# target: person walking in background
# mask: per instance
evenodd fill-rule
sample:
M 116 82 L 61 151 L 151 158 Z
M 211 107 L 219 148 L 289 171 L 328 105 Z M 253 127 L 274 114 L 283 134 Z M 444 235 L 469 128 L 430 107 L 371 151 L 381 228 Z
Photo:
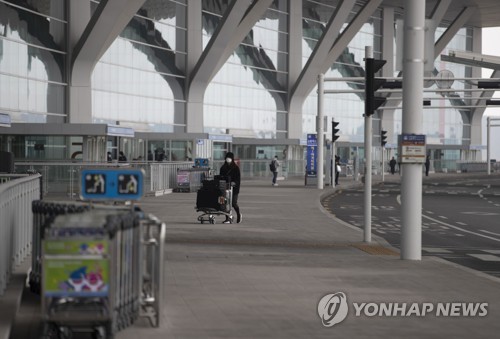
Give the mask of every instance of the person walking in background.
M 278 171 L 278 167 L 280 166 L 277 155 L 273 159 L 270 164 L 270 169 L 273 174 L 272 185 L 274 186 L 278 186 L 277 181 Z
M 118 157 L 119 162 L 127 162 L 127 158 L 124 153 L 125 152 L 121 151 L 119 153 L 119 159 Z
M 234 154 L 231 152 L 227 152 L 225 159 L 225 163 L 223 165 L 220 169 L 220 175 L 234 184 L 233 185 L 232 206 L 235 211 L 237 215 L 237 223 L 242 223 L 242 215 L 238 203 L 238 198 L 240 190 L 241 176 L 240 170 L 234 161 Z M 230 218 L 226 216 L 226 220 L 222 223 L 231 223 Z
M 336 155 L 335 156 L 335 186 L 339 185 L 339 182 L 338 182 L 341 169 L 340 164 L 340 156 Z
M 430 157 L 431 156 L 427 155 L 425 163 L 425 175 L 427 176 L 429 175 L 430 163 Z
M 389 163 L 391 174 L 395 174 L 396 162 L 395 158 L 393 156 Z

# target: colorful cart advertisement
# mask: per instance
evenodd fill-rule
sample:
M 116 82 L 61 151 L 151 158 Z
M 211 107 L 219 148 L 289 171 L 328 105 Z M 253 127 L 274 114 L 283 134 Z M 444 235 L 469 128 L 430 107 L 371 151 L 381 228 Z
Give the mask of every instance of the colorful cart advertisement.
M 106 240 L 45 240 L 43 244 L 44 244 L 44 253 L 52 255 L 104 255 L 109 253 L 109 242 Z
M 98 240 L 94 239 L 66 240 L 44 240 L 43 247 L 45 256 L 43 265 L 44 273 L 44 277 L 45 295 L 51 297 L 99 297 L 108 295 L 109 285 L 109 259 L 103 257 L 109 253 L 109 241 L 102 239 Z
M 108 295 L 109 287 L 109 263 L 108 259 L 86 259 L 78 260 L 54 258 L 46 258 L 43 263 L 44 273 L 44 282 L 45 296 L 50 297 L 103 297 Z

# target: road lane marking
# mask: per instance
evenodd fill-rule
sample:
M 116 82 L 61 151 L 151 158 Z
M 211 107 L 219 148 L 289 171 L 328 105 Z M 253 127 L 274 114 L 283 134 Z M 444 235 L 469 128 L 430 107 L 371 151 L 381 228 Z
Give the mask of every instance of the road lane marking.
M 500 250 L 484 250 L 482 251 L 487 252 L 493 254 L 500 254 Z
M 436 222 L 440 223 L 444 225 L 463 232 L 475 235 L 481 237 L 489 239 L 495 241 L 500 242 L 500 239 L 496 238 L 490 236 L 464 229 L 460 227 L 449 224 L 444 222 L 425 215 L 422 215 L 422 217 Z
M 423 250 L 430 253 L 454 253 L 451 251 L 446 249 L 440 248 L 433 248 L 423 247 L 422 250 Z
M 496 233 L 485 230 L 480 230 L 481 232 L 494 235 L 500 236 L 500 233 Z
M 485 261 L 500 261 L 500 257 L 490 254 L 468 254 L 466 255 L 471 256 L 479 259 Z
M 422 217 L 452 228 L 463 232 L 475 235 L 481 237 L 489 239 L 495 241 L 500 242 L 500 239 L 492 237 L 479 233 L 464 229 L 460 227 L 449 224 L 437 219 L 431 217 L 424 214 L 422 214 Z M 397 198 L 398 203 L 401 204 L 401 195 L 398 195 Z

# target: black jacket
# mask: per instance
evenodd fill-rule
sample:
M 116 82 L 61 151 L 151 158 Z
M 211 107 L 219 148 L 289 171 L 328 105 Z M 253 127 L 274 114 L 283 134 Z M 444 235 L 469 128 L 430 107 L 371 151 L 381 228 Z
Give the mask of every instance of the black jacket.
M 220 176 L 224 177 L 225 179 L 235 183 L 235 185 L 233 188 L 233 194 L 238 194 L 240 189 L 240 183 L 241 179 L 240 170 L 238 166 L 233 162 L 229 165 L 226 161 L 223 166 L 220 169 Z

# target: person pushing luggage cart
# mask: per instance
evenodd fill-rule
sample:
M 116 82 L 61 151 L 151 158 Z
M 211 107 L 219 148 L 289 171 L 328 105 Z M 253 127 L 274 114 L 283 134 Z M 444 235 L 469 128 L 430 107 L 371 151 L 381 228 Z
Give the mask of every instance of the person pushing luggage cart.
M 220 176 L 224 178 L 231 183 L 233 189 L 232 200 L 232 206 L 236 212 L 237 216 L 237 223 L 241 223 L 242 219 L 242 215 L 238 203 L 238 197 L 240 189 L 241 176 L 239 167 L 234 161 L 234 154 L 231 152 L 227 152 L 224 165 L 220 168 Z M 231 220 L 227 215 L 224 223 L 231 223 Z
M 240 169 L 234 162 L 234 153 L 228 152 L 226 156 L 226 160 L 220 171 L 220 175 L 216 175 L 212 180 L 203 180 L 201 189 L 197 192 L 197 198 L 195 210 L 203 213 L 197 217 L 201 223 L 207 222 L 212 224 L 216 223 L 215 216 L 220 215 L 226 216 L 224 223 L 233 223 L 232 207 L 237 212 L 237 223 L 241 222 L 242 218 L 238 204 L 238 197 L 240 186 Z

